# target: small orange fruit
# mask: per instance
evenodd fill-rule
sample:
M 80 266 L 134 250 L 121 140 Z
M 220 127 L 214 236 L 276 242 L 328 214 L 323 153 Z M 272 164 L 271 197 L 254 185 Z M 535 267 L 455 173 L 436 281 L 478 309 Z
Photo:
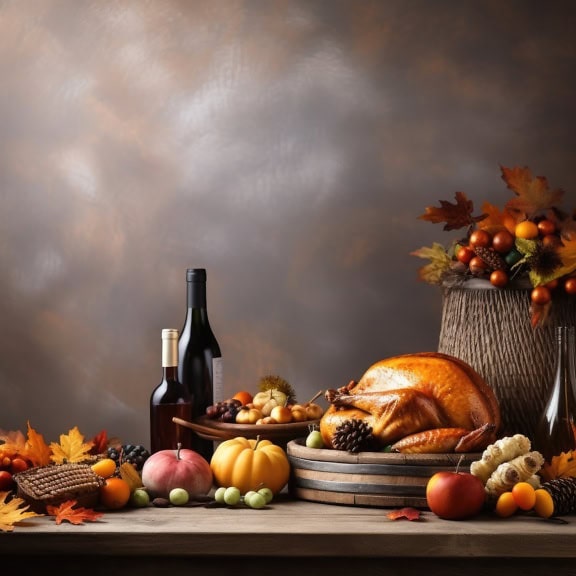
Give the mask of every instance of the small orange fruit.
M 530 220 L 524 220 L 517 224 L 515 230 L 515 236 L 519 238 L 526 239 L 533 239 L 538 237 L 539 233 L 538 227 L 536 223 Z
M 252 402 L 253 400 L 253 395 L 246 391 L 239 391 L 231 398 L 238 400 L 243 404 L 241 405 L 246 405 Z
M 110 477 L 105 480 L 105 484 L 100 489 L 100 503 L 105 507 L 109 509 L 120 509 L 126 506 L 129 501 L 131 494 L 130 487 L 128 483 L 120 477 Z
M 109 458 L 102 458 L 95 463 L 91 466 L 92 470 L 98 475 L 104 478 L 108 478 L 113 475 L 116 470 L 116 463 L 113 459 Z
M 511 491 L 515 502 L 519 508 L 526 511 L 532 509 L 536 503 L 536 497 L 535 488 L 529 483 L 524 481 L 516 483 L 512 488 Z
M 507 491 L 500 494 L 498 498 L 496 503 L 495 510 L 496 515 L 503 518 L 511 516 L 518 510 L 518 506 L 515 501 L 513 495 L 511 491 Z

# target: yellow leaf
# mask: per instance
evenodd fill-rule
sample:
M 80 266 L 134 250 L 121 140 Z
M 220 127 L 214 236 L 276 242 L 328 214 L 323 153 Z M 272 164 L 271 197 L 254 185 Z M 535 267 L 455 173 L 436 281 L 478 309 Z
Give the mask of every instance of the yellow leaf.
M 85 461 L 90 459 L 90 450 L 93 446 L 93 442 L 84 442 L 84 437 L 76 426 L 70 430 L 67 435 L 64 434 L 60 435 L 60 444 L 52 442 L 50 446 L 52 453 L 51 460 L 56 464 L 80 462 Z
M 556 272 L 556 276 L 558 277 L 570 274 L 576 270 L 576 237 L 570 239 L 564 238 L 562 239 L 563 245 L 558 248 L 558 253 L 562 263 L 561 267 Z
M 569 477 L 576 477 L 576 461 L 573 450 L 568 452 L 562 452 L 558 455 L 552 457 L 550 463 L 545 463 L 540 472 L 541 475 L 545 481 L 548 481 L 556 478 Z
M 420 269 L 419 273 L 419 277 L 423 280 L 432 284 L 441 284 L 442 278 L 444 274 L 451 266 L 451 259 L 444 247 L 440 244 L 435 242 L 431 247 L 423 247 L 411 253 L 411 255 L 432 261 Z
M 10 532 L 14 530 L 14 525 L 22 521 L 27 518 L 43 516 L 43 514 L 39 514 L 31 511 L 27 511 L 30 505 L 21 506 L 25 503 L 23 499 L 16 497 L 12 498 L 8 503 L 6 500 L 10 492 L 0 492 L 0 531 Z

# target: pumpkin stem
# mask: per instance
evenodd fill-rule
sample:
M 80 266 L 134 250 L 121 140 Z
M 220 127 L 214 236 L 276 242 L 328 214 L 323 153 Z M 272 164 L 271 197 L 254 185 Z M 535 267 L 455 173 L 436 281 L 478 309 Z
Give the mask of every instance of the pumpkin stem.
M 182 459 L 180 457 L 180 452 L 182 445 L 179 441 L 177 444 L 177 448 L 176 459 L 178 460 Z
M 254 451 L 256 450 L 261 439 L 260 435 L 257 435 L 256 439 L 256 443 L 254 447 Z

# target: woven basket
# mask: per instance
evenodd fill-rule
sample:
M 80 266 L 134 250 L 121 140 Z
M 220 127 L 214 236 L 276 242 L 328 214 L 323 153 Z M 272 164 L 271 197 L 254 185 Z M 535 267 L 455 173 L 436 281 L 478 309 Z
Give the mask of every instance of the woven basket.
M 503 420 L 503 435 L 521 433 L 532 439 L 541 413 L 548 397 L 549 387 L 552 383 L 556 362 L 556 327 L 560 325 L 576 325 L 576 299 L 558 292 L 554 293 L 551 313 L 544 325 L 533 329 L 530 322 L 530 289 L 525 287 L 500 289 L 494 287 L 487 281 L 474 279 L 454 287 L 444 288 L 442 318 L 438 351 L 455 356 L 467 362 L 481 374 L 494 391 L 499 401 Z

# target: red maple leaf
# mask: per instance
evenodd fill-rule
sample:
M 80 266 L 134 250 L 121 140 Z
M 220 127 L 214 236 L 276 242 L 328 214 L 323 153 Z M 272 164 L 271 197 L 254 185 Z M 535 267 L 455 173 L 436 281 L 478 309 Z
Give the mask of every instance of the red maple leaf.
M 102 430 L 91 439 L 91 442 L 94 444 L 90 450 L 90 454 L 94 455 L 98 455 L 106 452 L 108 447 L 108 436 L 106 430 Z
M 95 521 L 104 515 L 103 514 L 87 508 L 81 507 L 74 507 L 78 504 L 76 500 L 69 500 L 62 503 L 58 506 L 46 506 L 47 511 L 50 516 L 55 516 L 55 520 L 56 524 L 61 524 L 64 520 L 76 525 L 82 524 L 86 521 Z
M 473 203 L 463 192 L 455 192 L 456 203 L 440 200 L 440 207 L 429 206 L 425 208 L 425 213 L 418 218 L 435 223 L 445 222 L 444 230 L 448 231 L 470 226 L 484 219 L 487 214 L 482 214 L 479 216 L 473 216 L 472 213 L 474 208 Z
M 410 507 L 406 507 L 391 511 L 386 516 L 391 520 L 406 519 L 412 521 L 420 519 L 420 511 L 414 508 Z

